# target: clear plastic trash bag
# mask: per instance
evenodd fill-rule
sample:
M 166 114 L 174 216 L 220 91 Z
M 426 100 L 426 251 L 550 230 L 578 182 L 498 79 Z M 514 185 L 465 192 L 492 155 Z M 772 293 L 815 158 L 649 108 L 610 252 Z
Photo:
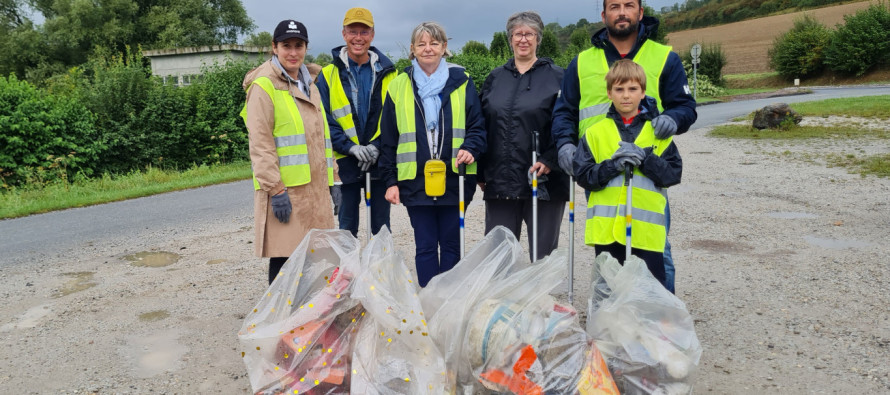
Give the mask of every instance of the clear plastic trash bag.
M 626 260 L 623 266 L 606 252 L 595 258 L 586 332 L 593 338 L 606 361 L 616 383 L 622 394 L 688 394 L 692 392 L 693 375 L 700 359 L 702 349 L 695 332 L 692 318 L 683 302 L 664 288 L 649 271 L 644 261 L 634 255 Z
M 384 226 L 379 233 L 373 237 L 362 255 L 362 272 L 357 276 L 353 296 L 365 307 L 366 314 L 358 332 L 352 359 L 353 369 L 351 388 L 354 394 L 435 394 L 454 393 L 453 380 L 446 372 L 445 360 L 431 337 L 424 312 L 418 297 L 418 281 L 401 256 L 393 248 L 392 236 Z
M 557 250 L 550 256 L 531 264 L 525 263 L 521 246 L 510 231 L 503 227 L 496 227 L 481 241 L 453 269 L 434 278 L 420 294 L 425 309 L 430 315 L 430 330 L 434 340 L 446 357 L 449 372 L 453 372 L 461 393 L 472 393 L 485 390 L 522 394 L 548 393 L 571 394 L 616 393 L 608 371 L 577 320 L 577 313 L 570 305 L 562 305 L 549 295 L 561 282 L 566 275 L 567 257 L 563 250 Z
M 349 394 L 351 347 L 364 311 L 358 301 L 350 297 L 359 264 L 359 242 L 346 230 L 311 230 L 287 261 L 273 282 L 252 311 L 246 317 L 238 336 L 253 392 L 259 394 Z

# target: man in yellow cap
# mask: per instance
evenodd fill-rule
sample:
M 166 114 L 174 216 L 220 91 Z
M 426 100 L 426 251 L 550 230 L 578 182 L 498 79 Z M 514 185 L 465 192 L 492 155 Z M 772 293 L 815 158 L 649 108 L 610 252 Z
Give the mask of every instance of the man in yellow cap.
M 374 23 L 372 14 L 368 9 L 355 7 L 347 10 L 343 23 L 342 34 L 345 44 L 331 50 L 333 62 L 324 68 L 317 81 L 322 103 L 325 107 L 341 181 L 342 202 L 338 215 L 340 229 L 346 229 L 357 235 L 359 220 L 359 207 L 366 174 L 371 175 L 371 231 L 376 234 L 383 225 L 389 227 L 390 215 L 390 205 L 384 198 L 386 188 L 380 180 L 376 164 L 379 154 L 378 122 L 389 83 L 396 75 L 395 64 L 371 44 L 374 38 Z

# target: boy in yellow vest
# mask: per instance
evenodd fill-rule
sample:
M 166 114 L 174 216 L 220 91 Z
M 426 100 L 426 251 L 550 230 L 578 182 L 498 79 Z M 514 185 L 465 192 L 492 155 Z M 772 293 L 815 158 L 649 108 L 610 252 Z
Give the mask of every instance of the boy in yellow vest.
M 651 273 L 664 285 L 665 271 L 663 256 L 666 237 L 665 218 L 666 188 L 680 183 L 682 172 L 682 161 L 678 150 L 671 137 L 657 139 L 650 121 L 659 115 L 654 98 L 645 96 L 646 74 L 642 67 L 631 60 L 624 59 L 615 62 L 605 76 L 611 106 L 606 117 L 588 128 L 575 154 L 573 166 L 574 176 L 579 185 L 590 191 L 585 232 L 585 243 L 594 247 L 597 255 L 607 251 L 621 263 L 625 261 L 627 188 L 625 181 L 625 169 L 632 168 L 632 212 L 631 253 L 645 261 Z

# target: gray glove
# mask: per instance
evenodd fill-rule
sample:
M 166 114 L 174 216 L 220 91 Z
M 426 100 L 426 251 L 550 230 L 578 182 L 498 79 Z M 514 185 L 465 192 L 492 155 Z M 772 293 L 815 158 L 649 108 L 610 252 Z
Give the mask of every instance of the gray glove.
M 276 218 L 282 223 L 288 223 L 292 210 L 292 206 L 287 192 L 286 192 L 271 196 L 271 201 L 273 212 Z
M 370 159 L 366 161 L 360 159 L 361 171 L 367 171 L 376 162 L 379 156 L 379 151 L 375 146 L 371 145 L 361 146 L 362 153 Z
M 342 203 L 342 193 L 340 185 L 334 185 L 330 187 L 330 192 L 332 200 L 334 207 L 334 215 L 338 215 L 340 207 Z
M 357 158 L 359 162 L 368 162 L 370 159 L 368 155 L 363 146 L 357 145 L 353 145 L 349 150 L 349 154 Z
M 620 169 L 622 169 L 628 164 L 636 167 L 641 164 L 646 155 L 643 149 L 633 143 L 621 141 L 619 143 L 619 149 L 613 154 L 611 158 Z
M 546 174 L 537 177 L 537 195 L 539 200 L 548 201 L 550 200 L 549 193 L 547 189 L 545 184 L 548 180 L 548 176 Z M 531 186 L 532 184 L 534 172 L 527 172 L 529 185 Z
M 572 144 L 566 144 L 559 148 L 558 155 L 558 162 L 560 167 L 565 173 L 569 175 L 573 175 L 573 164 L 576 148 L 576 146 Z
M 675 120 L 669 116 L 663 114 L 658 116 L 652 120 L 652 125 L 655 132 L 655 136 L 659 139 L 665 139 L 674 135 L 677 131 L 677 124 Z

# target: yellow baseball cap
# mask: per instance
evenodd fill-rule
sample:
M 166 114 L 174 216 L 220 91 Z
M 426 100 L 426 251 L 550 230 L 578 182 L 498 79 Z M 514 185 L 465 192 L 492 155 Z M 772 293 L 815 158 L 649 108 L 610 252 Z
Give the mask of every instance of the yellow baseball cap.
M 345 15 L 344 19 L 343 26 L 346 26 L 355 23 L 360 23 L 370 27 L 374 27 L 373 18 L 371 12 L 364 8 L 356 7 L 348 10 Z

